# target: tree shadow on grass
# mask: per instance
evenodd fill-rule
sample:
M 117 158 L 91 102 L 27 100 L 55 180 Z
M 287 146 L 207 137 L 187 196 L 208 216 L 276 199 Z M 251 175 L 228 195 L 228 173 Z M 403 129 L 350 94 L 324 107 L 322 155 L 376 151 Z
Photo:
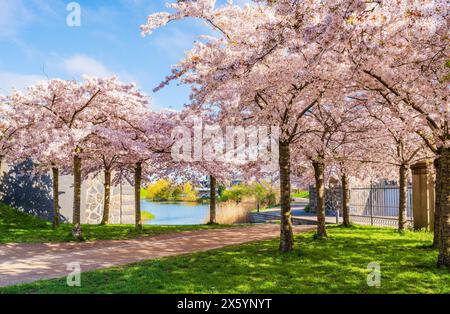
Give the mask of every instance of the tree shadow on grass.
M 278 240 L 273 240 L 247 244 L 216 250 L 157 260 L 152 260 L 98 271 L 83 273 L 83 286 L 79 288 L 68 288 L 64 279 L 43 282 L 17 291 L 48 293 L 52 292 L 73 293 L 444 293 L 450 292 L 450 273 L 435 268 L 436 252 L 418 249 L 417 244 L 430 242 L 431 237 L 412 233 L 401 236 L 388 229 L 355 229 L 351 232 L 336 228 L 330 228 L 330 238 L 326 241 L 315 241 L 310 234 L 303 234 L 296 237 L 296 251 L 284 255 L 278 251 Z M 368 265 L 372 261 L 381 265 L 381 288 L 367 286 Z

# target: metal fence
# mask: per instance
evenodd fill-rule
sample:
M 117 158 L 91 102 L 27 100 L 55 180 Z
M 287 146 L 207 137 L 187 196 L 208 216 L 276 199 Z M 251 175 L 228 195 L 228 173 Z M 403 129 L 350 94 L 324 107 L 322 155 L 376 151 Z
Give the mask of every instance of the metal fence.
M 371 185 L 373 186 L 359 187 L 352 187 L 350 193 L 350 214 L 351 218 L 355 223 L 388 226 L 395 226 L 398 224 L 399 202 L 399 187 L 396 185 Z M 412 224 L 412 188 L 409 184 L 408 188 L 407 199 L 407 220 L 408 224 Z

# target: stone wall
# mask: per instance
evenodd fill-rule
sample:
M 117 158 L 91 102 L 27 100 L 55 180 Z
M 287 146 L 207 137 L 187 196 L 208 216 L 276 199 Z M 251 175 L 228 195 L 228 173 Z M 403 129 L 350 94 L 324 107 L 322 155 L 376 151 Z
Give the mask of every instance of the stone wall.
M 117 185 L 111 187 L 111 198 L 109 222 L 112 224 L 134 224 L 135 220 L 134 211 L 134 189 L 130 184 L 121 182 Z M 85 186 L 82 196 L 85 200 L 84 205 L 85 210 L 84 212 L 85 218 L 82 223 L 93 224 L 100 224 L 103 214 L 104 188 L 103 184 L 104 178 L 103 174 L 96 177 L 83 181 L 83 185 Z
M 50 174 L 41 174 L 33 172 L 33 163 L 30 161 L 23 161 L 11 166 L 7 165 L 6 162 L 2 162 L 0 176 L 0 200 L 4 203 L 19 209 L 26 213 L 30 214 L 45 220 L 52 220 L 53 216 L 52 179 Z
M 40 175 L 36 175 L 32 173 L 33 164 L 27 161 L 16 165 L 9 165 L 2 163 L 1 176 L 0 197 L 4 202 L 31 214 L 51 221 L 53 212 L 53 202 L 51 173 Z M 98 176 L 83 181 L 81 188 L 81 222 L 85 224 L 97 224 L 101 222 L 103 211 L 103 193 L 104 189 L 103 184 L 103 173 Z M 110 223 L 115 224 L 134 224 L 135 220 L 134 215 L 134 189 L 132 185 L 127 182 L 123 182 L 111 188 Z M 59 179 L 59 196 L 60 212 L 63 221 L 71 222 L 73 214 L 73 176 L 69 175 L 61 175 Z
M 325 205 L 326 215 L 335 215 L 338 208 L 341 215 L 342 213 L 342 189 L 339 187 L 329 188 L 325 189 Z M 317 212 L 317 194 L 315 186 L 309 186 L 309 202 L 310 212 Z

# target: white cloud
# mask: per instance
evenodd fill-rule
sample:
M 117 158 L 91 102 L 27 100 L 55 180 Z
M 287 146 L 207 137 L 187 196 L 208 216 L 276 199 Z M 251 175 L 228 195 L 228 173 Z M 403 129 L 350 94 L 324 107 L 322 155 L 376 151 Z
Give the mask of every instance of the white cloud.
M 63 69 L 70 75 L 77 76 L 87 75 L 92 76 L 105 77 L 113 75 L 111 71 L 105 66 L 100 62 L 88 56 L 80 54 L 76 54 L 64 60 L 62 64 Z
M 20 90 L 22 90 L 27 87 L 33 85 L 39 81 L 44 81 L 48 79 L 44 76 L 32 74 L 21 74 L 10 72 L 0 72 L 0 94 L 9 94 L 13 88 Z
M 52 21 L 56 18 L 64 17 L 64 15 L 60 16 L 54 8 L 63 5 L 62 0 L 15 0 L 0 0 L 0 39 L 3 38 L 17 40 L 22 29 L 34 23 L 48 21 L 50 16 Z
M 23 3 L 22 0 L 1 0 L 0 19 L 0 37 L 6 37 L 8 38 L 15 37 L 20 28 L 21 28 L 31 21 L 33 18 L 33 14 L 27 8 Z

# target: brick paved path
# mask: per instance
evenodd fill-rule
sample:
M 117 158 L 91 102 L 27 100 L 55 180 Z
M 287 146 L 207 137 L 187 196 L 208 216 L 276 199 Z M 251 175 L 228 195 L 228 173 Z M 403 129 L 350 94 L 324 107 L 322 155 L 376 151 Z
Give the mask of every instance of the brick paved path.
M 79 262 L 82 271 L 85 271 L 130 263 L 145 260 L 209 250 L 249 242 L 274 238 L 279 236 L 279 225 L 270 224 L 221 229 L 192 231 L 168 234 L 151 237 L 145 237 L 131 240 L 103 241 L 80 243 L 18 244 L 12 244 L 0 245 L 0 286 L 4 286 L 44 279 L 61 277 L 66 276 L 69 272 L 66 263 Z M 294 226 L 294 233 L 315 230 L 315 226 Z

